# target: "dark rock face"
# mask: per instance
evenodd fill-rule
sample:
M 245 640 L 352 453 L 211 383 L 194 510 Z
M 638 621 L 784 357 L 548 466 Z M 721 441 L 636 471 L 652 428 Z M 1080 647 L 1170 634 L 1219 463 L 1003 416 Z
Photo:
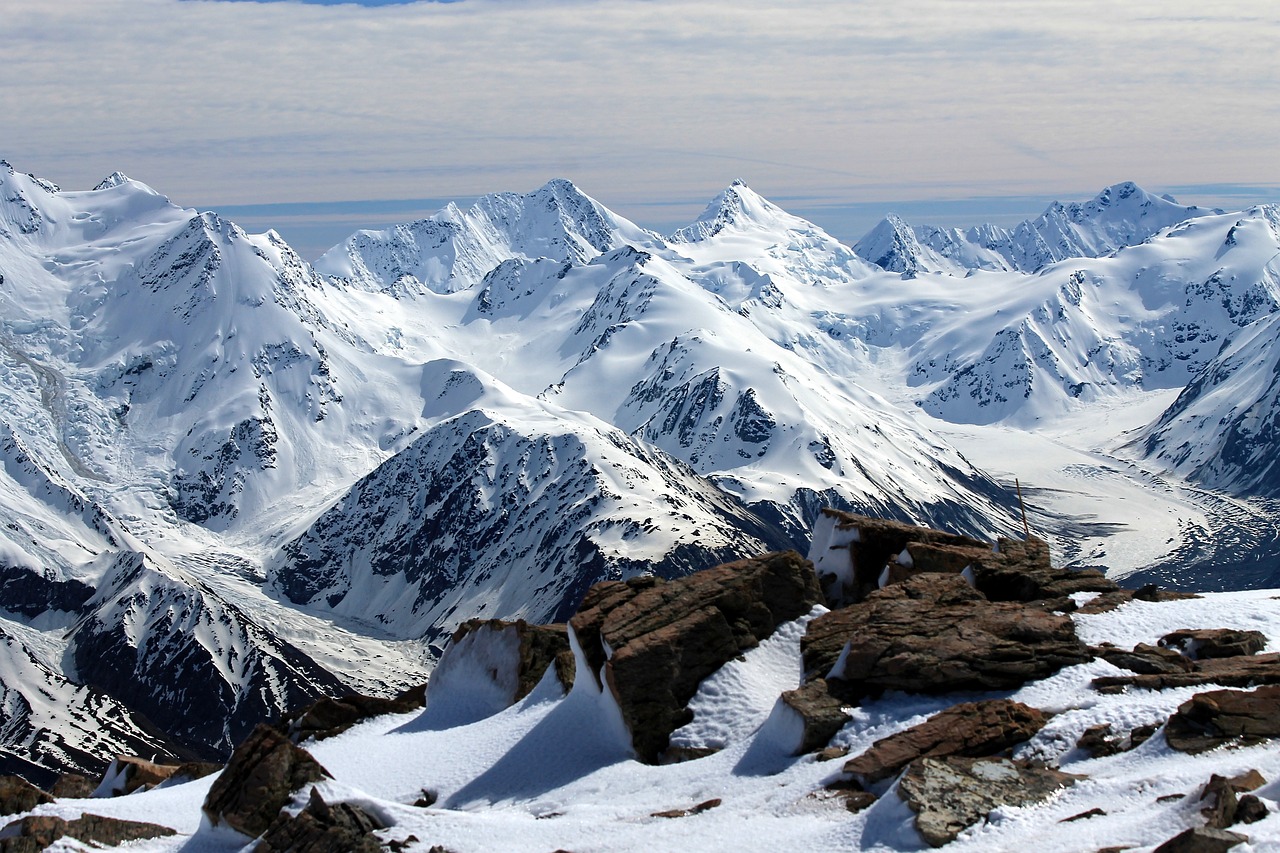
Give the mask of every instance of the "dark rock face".
M 1200 629 L 1198 630 L 1179 630 L 1162 637 L 1159 643 L 1162 647 L 1178 650 L 1181 654 L 1196 660 L 1216 658 L 1223 658 L 1256 654 L 1267 646 L 1267 637 L 1262 632 L 1227 629 Z
M 0 776 L 0 814 L 17 814 L 28 811 L 39 805 L 53 802 L 54 798 L 25 780 L 16 776 Z
M 293 793 L 308 784 L 330 778 L 330 774 L 306 751 L 296 746 L 280 731 L 265 725 L 259 725 L 245 741 L 237 747 L 227 767 L 211 787 L 203 805 L 203 811 L 214 825 L 224 823 L 249 837 L 257 837 L 267 830 L 290 799 Z
M 340 698 L 323 698 L 303 709 L 286 715 L 282 721 L 282 725 L 296 744 L 311 738 L 320 740 L 342 733 L 358 722 L 377 716 L 408 713 L 423 707 L 425 694 L 423 685 L 405 692 L 394 698 L 373 697 L 355 693 L 349 693 Z
M 128 841 L 177 835 L 176 830 L 160 825 L 119 819 L 84 813 L 80 818 L 69 821 L 52 815 L 29 816 L 6 826 L 0 832 L 0 853 L 37 853 L 62 838 L 71 838 L 95 846 L 115 847 Z
M 955 839 L 960 832 L 982 820 L 996 807 L 1004 805 L 1025 805 L 1042 800 L 1058 789 L 1072 784 L 1081 777 L 1045 768 L 1033 767 L 1024 762 L 998 758 L 973 758 L 952 757 L 944 759 L 923 758 L 911 763 L 899 783 L 898 792 L 916 814 L 916 827 L 931 846 L 939 847 Z
M 1280 685 L 1266 685 L 1254 691 L 1220 690 L 1198 694 L 1180 706 L 1166 724 L 1165 735 L 1170 746 L 1184 752 L 1199 753 L 1228 743 L 1241 746 L 1257 744 L 1280 736 Z
M 1078 640 L 1070 618 L 1017 602 L 990 602 L 957 575 L 922 574 L 872 593 L 864 602 L 822 615 L 810 623 L 801 647 L 808 677 L 826 676 L 834 692 L 851 702 L 890 689 L 932 694 L 963 690 L 1011 689 L 1031 680 L 1047 677 L 1062 668 L 1092 659 L 1088 649 Z
M 372 833 L 385 827 L 381 822 L 356 805 L 348 803 L 326 804 L 314 787 L 308 804 L 296 817 L 281 811 L 254 849 L 254 853 L 379 853 L 383 849 L 379 841 Z
M 845 763 L 844 770 L 865 786 L 892 777 L 917 758 L 955 756 L 978 757 L 991 756 L 1029 739 L 1045 726 L 1048 718 L 1038 709 L 1005 699 L 959 704 L 940 712 L 921 724 L 877 741 L 871 748 Z
M 1247 836 L 1226 830 L 1207 827 L 1192 827 L 1156 847 L 1153 853 L 1222 853 L 1248 840 Z
M 592 676 L 603 671 L 604 680 L 616 698 L 631 732 L 636 753 L 643 761 L 656 762 L 668 745 L 670 733 L 690 719 L 686 706 L 701 681 L 729 660 L 768 637 L 778 625 L 804 615 L 824 600 L 811 564 L 794 552 L 779 552 L 719 566 L 669 583 L 650 577 L 596 584 L 587 594 L 577 615 L 571 621 Z
M 1222 658 L 1211 658 L 1193 661 L 1191 671 L 1148 674 L 1129 676 L 1107 676 L 1094 679 L 1093 686 L 1102 693 L 1119 693 L 1130 687 L 1155 690 L 1170 688 L 1213 684 L 1234 687 L 1243 687 L 1258 684 L 1280 684 L 1280 653 Z

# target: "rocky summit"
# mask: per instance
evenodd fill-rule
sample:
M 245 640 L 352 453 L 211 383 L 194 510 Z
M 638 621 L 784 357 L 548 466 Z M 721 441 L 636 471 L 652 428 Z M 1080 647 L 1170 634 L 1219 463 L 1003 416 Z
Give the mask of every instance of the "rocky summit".
M 107 845 L 145 836 L 157 851 L 222 836 L 269 851 L 449 851 L 581 849 L 606 839 L 610 849 L 718 849 L 727 836 L 745 850 L 993 850 L 1034 846 L 1045 851 L 1263 849 L 1276 844 L 1280 666 L 1270 649 L 1280 638 L 1280 614 L 1268 594 L 1192 596 L 1123 590 L 1097 573 L 1053 567 L 1038 540 L 981 543 L 938 531 L 830 511 L 831 535 L 816 538 L 809 558 L 788 550 L 727 563 L 678 579 L 643 576 L 594 584 L 565 624 L 473 619 L 456 630 L 428 684 L 388 700 L 354 694 L 318 701 L 254 730 L 214 778 L 196 779 L 192 770 L 121 755 L 96 791 L 125 822 L 104 824 L 70 779 L 57 797 L 14 779 L 2 786 L 10 823 L 0 831 L 0 850 L 40 850 L 62 836 Z M 153 797 L 188 805 L 167 826 L 147 827 Z

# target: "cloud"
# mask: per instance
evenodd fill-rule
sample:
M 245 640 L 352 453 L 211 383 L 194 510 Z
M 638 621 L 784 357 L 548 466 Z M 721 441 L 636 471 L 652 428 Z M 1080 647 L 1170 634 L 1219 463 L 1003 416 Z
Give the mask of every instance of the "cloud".
M 2 0 L 6 60 L 0 67 L 0 112 L 9 117 L 0 156 L 67 186 L 85 187 L 118 167 L 191 206 L 392 198 L 441 198 L 536 187 L 552 176 L 567 176 L 620 211 L 657 201 L 687 203 L 692 217 L 704 201 L 737 176 L 766 194 L 842 201 L 1087 191 L 1123 178 L 1149 184 L 1266 182 L 1273 178 L 1280 62 L 1274 49 L 1280 30 L 1263 1 L 1233 4 L 1231 13 L 1205 14 L 1201 3 L 1020 2 L 796 0 L 787 4 L 754 0 L 468 0 L 379 6 L 207 0 L 68 0 L 40 5 Z

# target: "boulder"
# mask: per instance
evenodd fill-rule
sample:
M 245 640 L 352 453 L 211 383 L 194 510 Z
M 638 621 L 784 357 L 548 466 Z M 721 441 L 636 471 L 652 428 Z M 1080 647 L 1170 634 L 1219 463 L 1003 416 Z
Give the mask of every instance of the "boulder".
M 1243 687 L 1258 684 L 1280 684 L 1280 654 L 1272 653 L 1222 658 L 1210 658 L 1193 661 L 1191 670 L 1184 672 L 1172 672 L 1126 676 L 1106 676 L 1093 679 L 1092 686 L 1100 692 L 1110 694 L 1119 693 L 1130 687 L 1153 690 L 1181 687 L 1208 685 L 1219 685 L 1231 687 Z
M 45 792 L 18 776 L 7 775 L 0 777 L 0 815 L 18 814 L 29 811 L 40 805 L 54 802 L 54 798 Z
M 966 828 L 982 820 L 996 807 L 1027 805 L 1044 799 L 1059 789 L 1073 784 L 1082 777 L 1005 758 L 969 758 L 955 756 L 946 758 L 921 758 L 909 765 L 898 784 L 899 794 L 916 814 L 915 826 L 930 846 L 939 847 L 953 840 Z
M 852 717 L 844 708 L 845 704 L 831 694 L 825 679 L 815 679 L 797 689 L 784 692 L 779 700 L 802 720 L 801 739 L 796 750 L 797 755 L 821 749 Z
M 1193 827 L 1168 840 L 1154 849 L 1153 853 L 1222 853 L 1248 840 L 1247 836 L 1221 829 L 1206 827 Z
M 941 711 L 922 723 L 882 739 L 860 755 L 846 762 L 843 769 L 864 786 L 896 775 L 911 762 L 923 757 L 935 758 L 955 755 L 971 757 L 991 756 L 1027 740 L 1043 728 L 1048 718 L 1038 709 L 1006 699 L 963 703 Z
M 1227 744 L 1244 746 L 1256 744 L 1280 737 L 1280 685 L 1261 686 L 1255 691 L 1220 690 L 1197 694 L 1181 705 L 1165 725 L 1165 736 L 1170 746 L 1183 752 L 1198 753 Z
M 1174 649 L 1189 658 L 1197 660 L 1216 658 L 1223 658 L 1257 654 L 1267 646 L 1267 637 L 1260 632 L 1251 630 L 1217 629 L 1184 629 L 1167 634 L 1159 640 L 1159 646 Z
M 110 797 L 127 795 L 140 790 L 148 790 L 170 779 L 179 769 L 179 764 L 161 764 L 133 756 L 117 755 L 104 773 L 103 778 L 94 793 L 95 796 Z
M 601 678 L 617 700 L 639 758 L 656 763 L 668 745 L 670 733 L 692 718 L 686 707 L 701 681 L 726 663 L 770 636 L 777 626 L 805 615 L 824 600 L 811 564 L 794 551 L 773 553 L 719 566 L 672 581 L 649 577 L 599 583 L 589 590 L 571 623 L 590 673 L 577 676 Z
M 425 685 L 421 685 L 403 692 L 394 698 L 376 697 L 353 693 L 337 698 L 324 697 L 309 706 L 285 716 L 281 724 L 295 744 L 310 739 L 321 740 L 342 733 L 357 723 L 370 718 L 390 714 L 405 714 L 421 708 L 425 705 Z
M 1246 794 L 1249 799 L 1248 803 L 1238 795 L 1255 789 L 1265 782 L 1257 770 L 1231 779 L 1214 773 L 1201 794 L 1201 801 L 1207 804 L 1200 810 L 1206 819 L 1207 826 L 1219 829 L 1225 829 L 1239 822 L 1254 822 L 1267 814 L 1266 808 L 1257 797 Z
M 1077 638 L 1071 618 L 1017 602 L 991 602 L 957 575 L 923 574 L 870 594 L 864 602 L 824 614 L 811 622 L 801 645 L 807 678 L 826 677 L 834 694 L 849 702 L 891 689 L 932 694 L 964 690 L 1001 690 L 1015 688 L 1028 681 L 1049 676 L 1061 668 L 1091 660 L 1091 653 Z
M 160 825 L 89 814 L 69 821 L 53 815 L 27 816 L 0 829 L 0 853 L 35 853 L 43 850 L 62 838 L 69 838 L 94 846 L 115 847 L 129 841 L 177 835 L 176 830 Z
M 293 793 L 312 783 L 332 777 L 309 753 L 292 743 L 284 733 L 268 725 L 260 725 L 234 751 L 226 767 L 210 789 L 203 804 L 203 810 L 213 825 L 225 824 L 249 837 L 257 837 L 267 830 L 282 809 L 291 801 Z
M 254 849 L 254 853 L 380 853 L 382 846 L 374 831 L 386 828 L 383 823 L 358 806 L 348 803 L 327 804 L 316 789 L 312 788 L 308 804 L 296 817 L 283 810 L 279 813 Z

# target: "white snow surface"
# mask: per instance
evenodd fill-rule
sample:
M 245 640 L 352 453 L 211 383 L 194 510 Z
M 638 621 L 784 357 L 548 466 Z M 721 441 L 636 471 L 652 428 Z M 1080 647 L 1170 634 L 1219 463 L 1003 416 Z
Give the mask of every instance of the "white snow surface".
M 1020 481 L 1034 532 L 1049 539 L 1057 562 L 1105 567 L 1112 575 L 1223 564 L 1211 583 L 1224 589 L 1268 580 L 1267 555 L 1280 551 L 1273 513 L 1274 340 L 1280 333 L 1280 215 L 1274 205 L 1226 214 L 1181 206 L 1121 183 L 1083 204 L 1055 204 L 1025 228 L 1005 233 L 981 226 L 952 241 L 912 230 L 921 252 L 947 268 L 890 272 L 735 181 L 692 225 L 664 238 L 618 216 L 562 178 L 527 194 L 503 193 L 396 228 L 358 233 L 311 267 L 273 232 L 252 236 L 216 214 L 186 209 L 117 172 L 90 191 L 66 191 L 0 163 L 0 570 L 39 594 L 26 603 L 3 602 L 13 653 L 7 679 L 38 665 L 74 688 L 107 649 L 151 675 L 154 709 L 173 707 L 163 677 L 177 661 L 194 661 L 224 689 L 224 710 L 342 686 L 386 692 L 426 676 L 445 636 L 468 617 L 563 618 L 591 582 L 665 566 L 672 573 L 806 538 L 816 513 L 831 502 L 984 536 L 1021 530 L 1011 481 Z M 70 583 L 94 589 L 59 659 L 42 639 L 57 628 L 39 608 Z
M 647 767 L 630 757 L 616 707 L 585 677 L 564 697 L 551 677 L 519 704 L 467 724 L 443 728 L 425 724 L 432 711 L 371 720 L 335 738 L 305 745 L 336 778 L 319 786 L 327 801 L 349 800 L 391 822 L 383 839 L 419 838 L 408 850 L 424 851 L 436 843 L 455 851 L 635 850 L 925 850 L 891 782 L 873 807 L 855 816 L 820 789 L 839 774 L 840 763 L 790 755 L 780 719 L 769 713 L 778 691 L 799 678 L 798 636 L 807 617 L 789 625 L 705 682 L 695 701 L 695 721 L 681 736 L 724 746 L 708 757 L 673 765 Z M 1107 722 L 1120 731 L 1163 721 L 1195 691 L 1187 689 L 1102 695 L 1089 688 L 1090 679 L 1118 671 L 1107 663 L 1093 660 L 1004 695 L 1054 713 L 1046 728 L 1015 752 L 1088 777 L 1037 805 L 998 809 L 947 847 L 951 851 L 1036 850 L 1055 853 L 1123 845 L 1146 852 L 1189 826 L 1201 824 L 1199 795 L 1212 774 L 1231 776 L 1256 768 L 1269 782 L 1257 793 L 1272 814 L 1261 822 L 1239 827 L 1251 841 L 1235 849 L 1247 853 L 1280 847 L 1280 753 L 1271 745 L 1187 755 L 1169 749 L 1161 732 L 1136 750 L 1107 758 L 1088 758 L 1073 747 L 1085 728 Z M 1134 601 L 1108 614 L 1074 616 L 1077 628 L 1087 642 L 1146 643 L 1180 627 L 1249 627 L 1280 643 L 1280 610 L 1273 590 L 1209 594 L 1200 599 L 1159 604 Z M 161 823 L 181 832 L 176 838 L 135 843 L 130 851 L 237 850 L 250 840 L 204 824 L 198 810 L 212 780 L 205 780 L 111 800 L 71 801 L 40 807 L 35 812 L 73 817 L 85 811 Z M 950 704 L 1002 694 L 970 694 L 935 697 L 890 694 L 859 707 L 833 742 L 859 752 L 880 738 L 915 724 Z M 722 802 L 703 813 L 676 819 L 651 817 L 654 812 L 691 806 L 715 798 Z M 409 806 L 427 788 L 440 796 L 436 806 L 424 809 Z M 1106 814 L 1063 824 L 1062 820 L 1093 809 Z

